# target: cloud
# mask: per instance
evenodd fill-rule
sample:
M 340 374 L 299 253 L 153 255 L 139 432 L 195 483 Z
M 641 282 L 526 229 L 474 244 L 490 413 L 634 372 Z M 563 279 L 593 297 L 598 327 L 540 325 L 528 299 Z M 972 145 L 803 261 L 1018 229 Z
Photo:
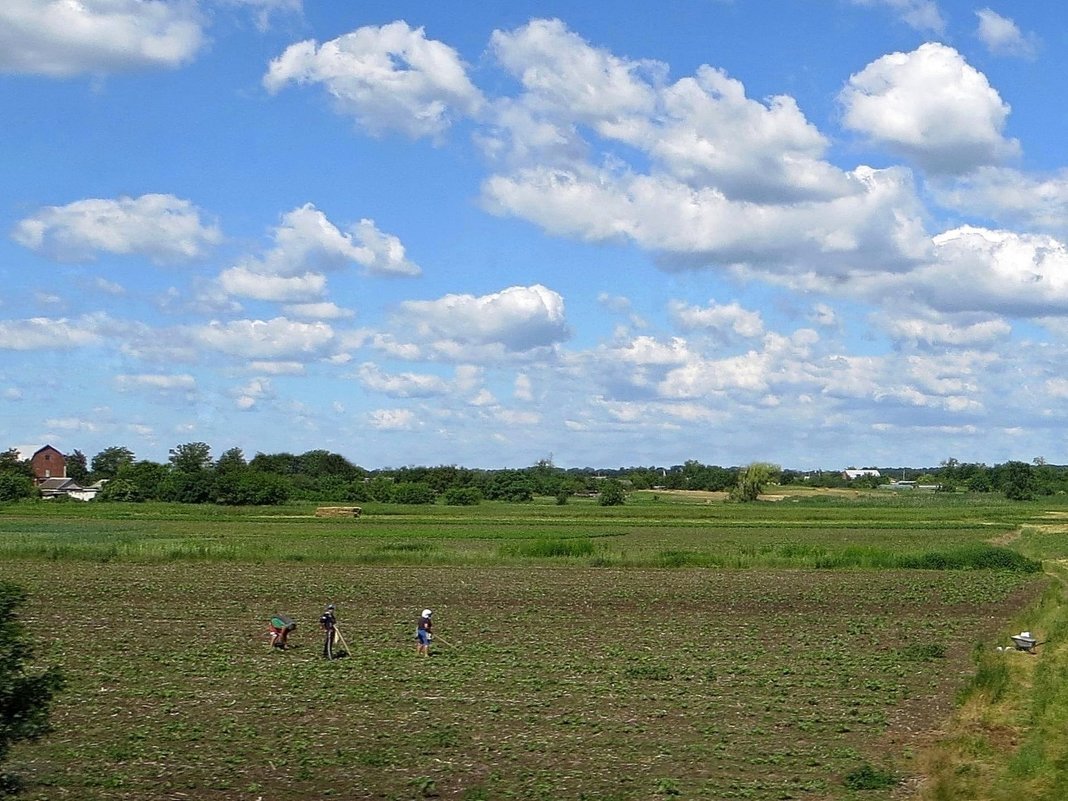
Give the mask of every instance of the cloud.
M 910 174 L 901 169 L 875 170 L 862 167 L 847 175 L 852 193 L 832 200 L 771 204 L 732 201 L 715 188 L 695 189 L 666 176 L 619 174 L 587 168 L 569 171 L 530 168 L 508 176 L 493 176 L 484 183 L 483 194 L 489 210 L 530 220 L 554 235 L 574 236 L 589 241 L 630 240 L 641 247 L 664 255 L 663 266 L 674 269 L 747 263 L 766 264 L 777 270 L 807 269 L 815 263 L 826 273 L 847 273 L 856 269 L 906 270 L 926 256 L 929 244 Z
M 190 392 L 196 389 L 196 380 L 191 374 L 119 374 L 114 377 L 114 383 L 118 392 L 144 389 L 165 392 Z
M 383 275 L 419 275 L 419 267 L 406 260 L 404 247 L 396 237 L 380 232 L 372 220 L 363 219 L 349 232 L 344 232 L 328 220 L 325 214 L 310 203 L 284 214 L 280 224 L 273 229 L 274 246 L 260 259 L 248 259 L 240 265 L 251 272 L 264 275 L 294 275 L 311 271 L 325 271 L 341 269 L 354 264 L 365 268 L 368 272 Z
M 305 319 L 319 320 L 340 319 L 350 318 L 354 316 L 354 311 L 342 308 L 331 302 L 319 302 L 317 303 L 305 303 L 286 305 L 283 310 L 287 315 Z
M 102 74 L 159 68 L 175 68 L 193 59 L 205 42 L 201 16 L 194 3 L 154 0 L 5 0 L 0 5 L 0 71 L 61 77 L 83 73 Z
M 489 46 L 499 62 L 521 81 L 525 94 L 522 105 L 534 112 L 557 112 L 566 109 L 574 119 L 599 128 L 602 133 L 609 134 L 619 125 L 625 125 L 631 114 L 647 115 L 654 110 L 655 93 L 641 73 L 658 75 L 666 73 L 666 66 L 652 61 L 636 62 L 618 58 L 605 50 L 592 47 L 571 31 L 559 19 L 538 19 L 512 32 L 494 31 Z
M 0 350 L 28 351 L 33 350 L 69 350 L 75 348 L 99 344 L 102 340 L 98 324 L 93 318 L 84 317 L 76 321 L 72 321 L 65 318 L 46 318 L 39 317 L 21 320 L 0 320 Z
M 404 276 L 417 276 L 421 274 L 421 268 L 406 259 L 406 251 L 398 237 L 379 231 L 372 220 L 362 219 L 353 229 L 353 235 L 362 247 L 357 260 L 370 274 L 389 276 L 393 275 Z
M 305 372 L 305 367 L 303 363 L 295 361 L 253 361 L 248 366 L 249 371 L 256 373 L 270 375 L 303 375 Z
M 662 121 L 639 128 L 640 135 L 633 137 L 670 175 L 693 187 L 715 186 L 729 198 L 761 202 L 784 202 L 808 199 L 829 199 L 852 192 L 847 176 L 823 159 L 828 141 L 804 116 L 793 98 L 783 95 L 770 98 L 766 104 L 747 98 L 744 86 L 721 70 L 701 65 L 694 77 L 682 79 L 661 92 Z
M 851 77 L 839 96 L 845 126 L 865 135 L 876 144 L 914 160 L 925 169 L 934 173 L 961 173 L 1014 156 L 1019 152 L 1018 141 L 1003 138 L 1002 130 L 1010 110 L 984 76 L 968 64 L 955 49 L 937 43 L 928 43 L 909 53 L 898 52 L 881 57 Z
M 1013 328 L 1005 321 L 1000 319 L 990 319 L 975 321 L 936 320 L 932 319 L 891 317 L 883 321 L 882 326 L 892 338 L 898 341 L 935 347 L 973 347 L 989 345 L 999 340 L 1007 340 Z
M 1032 317 L 1046 315 L 1068 316 L 1068 250 L 1064 243 L 1047 236 L 1019 234 L 1013 232 L 963 226 L 936 236 L 937 261 L 919 271 L 911 279 L 922 284 L 924 301 L 932 308 L 945 311 L 994 311 L 1005 314 Z
M 569 337 L 565 318 L 563 297 L 540 284 L 527 287 L 514 286 L 492 294 L 480 296 L 450 294 L 433 301 L 407 301 L 401 304 L 398 316 L 401 322 L 411 326 L 419 337 L 427 340 L 442 339 L 460 345 L 500 345 L 510 351 L 523 351 L 552 345 Z
M 770 389 L 770 371 L 771 361 L 767 353 L 752 351 L 743 355 L 714 360 L 697 360 L 672 370 L 663 381 L 659 391 L 666 397 L 676 399 L 693 399 L 724 392 L 741 390 L 750 393 L 763 393 Z
M 516 378 L 514 384 L 514 396 L 518 401 L 530 402 L 534 400 L 533 384 L 529 376 L 525 374 L 519 374 Z
M 455 50 L 439 41 L 427 39 L 422 28 L 412 29 L 406 22 L 398 21 L 379 27 L 363 27 L 321 45 L 311 39 L 292 45 L 271 62 L 262 84 L 273 94 L 289 84 L 322 84 L 333 97 L 339 112 L 351 116 L 372 134 L 399 131 L 413 138 L 441 136 L 458 117 L 476 115 L 483 102 L 482 95 L 467 77 L 465 66 Z
M 260 400 L 274 397 L 275 393 L 270 380 L 266 378 L 258 377 L 251 380 L 243 386 L 234 389 L 231 394 L 235 397 L 235 405 L 242 410 L 252 409 Z
M 235 267 L 224 271 L 219 277 L 219 286 L 226 294 L 266 301 L 292 302 L 316 299 L 322 295 L 326 286 L 326 278 L 321 274 L 310 272 L 294 276 L 283 276 L 258 273 L 243 267 Z
M 945 21 L 937 3 L 932 0 L 850 0 L 854 5 L 867 6 L 884 6 L 898 13 L 903 21 L 911 27 L 922 32 L 943 33 L 945 29 Z
M 744 309 L 736 301 L 726 305 L 711 302 L 709 306 L 703 308 L 689 305 L 679 301 L 673 301 L 670 305 L 670 311 L 675 323 L 685 330 L 705 329 L 729 338 L 733 337 L 752 338 L 763 336 L 764 326 L 760 313 Z
M 200 211 L 188 201 L 166 194 L 147 194 L 136 198 L 100 199 L 94 198 L 77 201 L 64 206 L 48 206 L 16 224 L 12 237 L 19 244 L 58 260 L 79 262 L 92 260 L 101 252 L 123 255 L 140 255 L 160 264 L 200 258 L 223 238 L 217 226 L 203 223 Z
M 256 320 L 239 320 L 224 324 L 216 321 L 204 326 L 189 329 L 189 335 L 203 346 L 237 357 L 257 359 L 291 359 L 302 356 L 313 357 L 320 355 L 334 342 L 334 331 L 325 323 L 302 323 L 279 317 L 268 321 Z
M 978 215 L 998 222 L 1003 225 L 1015 225 L 1034 232 L 1042 232 L 1068 238 L 1068 168 L 1044 175 L 1027 174 L 1012 168 L 985 167 L 955 179 L 931 182 L 930 188 L 939 204 L 973 216 Z
M 342 231 L 312 204 L 306 204 L 283 215 L 281 223 L 272 230 L 274 245 L 260 258 L 249 257 L 219 275 L 219 285 L 226 293 L 237 296 L 293 303 L 317 299 L 326 289 L 325 272 L 356 266 L 368 274 L 383 276 L 418 276 L 421 268 L 406 259 L 404 246 L 397 237 L 379 231 L 372 220 L 363 219 L 348 232 Z
M 393 431 L 414 430 L 420 426 L 415 415 L 411 410 L 400 410 L 380 409 L 369 412 L 368 421 L 374 429 L 385 431 Z
M 247 8 L 255 13 L 256 25 L 260 31 L 266 31 L 270 26 L 271 18 L 276 14 L 286 14 L 301 15 L 303 11 L 303 0 L 221 0 L 224 4 Z
M 694 76 L 666 85 L 667 66 L 653 61 L 630 61 L 588 44 L 558 20 L 535 20 L 512 33 L 496 31 L 490 44 L 499 61 L 522 82 L 524 92 L 516 99 L 499 102 L 495 122 L 480 139 L 492 156 L 507 154 L 515 167 L 534 164 L 567 168 L 584 160 L 593 145 L 582 140 L 582 127 L 604 139 L 639 148 L 653 158 L 656 168 L 692 187 L 715 186 L 729 197 L 750 200 L 828 198 L 852 191 L 842 172 L 821 159 L 828 143 L 788 96 L 773 97 L 765 104 L 746 98 L 743 85 L 720 70 L 703 65 Z
M 383 372 L 373 363 L 368 362 L 360 366 L 357 377 L 366 389 L 393 397 L 405 398 L 416 397 L 433 397 L 446 395 L 450 388 L 449 382 L 435 375 L 411 373 L 389 374 Z
M 975 12 L 979 20 L 977 34 L 990 52 L 996 54 L 1032 58 L 1036 55 L 1038 47 L 1037 37 L 1033 35 L 1024 35 L 1013 20 L 1002 16 L 989 8 L 984 8 Z
M 609 349 L 609 359 L 631 365 L 647 366 L 652 365 L 676 365 L 686 363 L 694 357 L 685 339 L 676 337 L 666 344 L 652 337 L 643 335 Z

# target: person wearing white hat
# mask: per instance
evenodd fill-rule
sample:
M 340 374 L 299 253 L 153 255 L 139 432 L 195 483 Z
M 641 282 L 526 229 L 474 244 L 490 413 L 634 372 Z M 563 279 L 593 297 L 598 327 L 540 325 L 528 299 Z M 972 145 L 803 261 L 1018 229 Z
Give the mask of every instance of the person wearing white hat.
M 417 654 L 424 656 L 429 656 L 429 650 L 430 644 L 433 638 L 432 629 L 432 615 L 433 613 L 431 609 L 424 609 L 418 622 L 416 634 L 417 644 Z

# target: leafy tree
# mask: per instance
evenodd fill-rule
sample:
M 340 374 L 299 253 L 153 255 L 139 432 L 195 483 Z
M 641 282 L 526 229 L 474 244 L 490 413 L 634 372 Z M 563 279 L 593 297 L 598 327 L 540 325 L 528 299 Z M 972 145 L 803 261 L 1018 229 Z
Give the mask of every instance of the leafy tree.
M 476 487 L 451 487 L 443 493 L 443 501 L 446 505 L 457 506 L 467 506 L 478 505 L 482 499 L 482 494 Z
M 122 467 L 114 480 L 124 480 L 130 482 L 133 486 L 134 499 L 139 501 L 156 500 L 160 499 L 164 482 L 170 473 L 169 468 L 162 464 L 145 460 Z M 105 485 L 106 489 L 111 482 Z
M 146 499 L 136 484 L 129 479 L 119 477 L 108 480 L 95 498 L 95 502 L 142 502 Z
M 29 460 L 21 459 L 17 448 L 10 448 L 0 453 L 0 473 L 6 473 L 20 475 L 32 479 L 34 474 Z
M 33 649 L 25 630 L 17 615 L 17 609 L 25 603 L 26 595 L 21 588 L 9 582 L 0 582 L 0 766 L 6 757 L 12 744 L 16 742 L 36 739 L 49 731 L 49 713 L 55 695 L 64 684 L 60 670 L 54 667 L 35 673 L 28 672 L 26 666 L 33 658 Z M 16 779 L 5 775 L 0 786 L 0 795 L 5 790 L 18 788 Z
M 34 497 L 37 493 L 34 483 L 30 478 L 17 472 L 0 471 L 0 503 L 15 501 Z
M 514 470 L 495 471 L 483 491 L 484 496 L 491 500 L 500 500 L 512 502 L 530 502 L 533 498 L 534 492 L 533 487 L 529 480 L 522 472 Z
M 212 467 L 211 451 L 210 446 L 203 442 L 193 442 L 179 445 L 169 450 L 169 462 L 177 472 L 190 474 L 204 471 Z
M 756 501 L 765 486 L 775 480 L 782 469 L 777 465 L 760 462 L 755 462 L 743 468 L 739 472 L 736 485 L 730 492 L 730 499 L 739 502 L 751 502 Z
M 226 473 L 243 471 L 249 466 L 240 447 L 234 447 L 227 450 L 220 456 L 215 465 L 216 471 L 221 474 Z
M 159 492 L 158 496 L 160 500 L 192 504 L 208 503 L 215 499 L 215 477 L 211 471 L 202 470 L 197 472 L 170 471 L 159 485 Z
M 284 477 L 274 474 L 251 470 L 231 470 L 223 473 L 217 478 L 215 485 L 215 499 L 217 503 L 225 505 L 276 505 L 284 503 L 289 498 L 290 484 Z
M 421 482 L 400 482 L 393 486 L 391 499 L 394 503 L 405 504 L 432 504 L 435 499 L 433 491 L 428 484 Z
M 134 461 L 134 454 L 130 449 L 122 446 L 111 446 L 101 451 L 92 458 L 90 466 L 91 476 L 94 480 L 115 478 L 122 467 L 131 465 Z
M 270 454 L 258 453 L 249 463 L 249 467 L 254 470 L 281 475 L 295 475 L 301 472 L 301 458 L 289 453 Z
M 76 449 L 66 457 L 66 468 L 67 476 L 79 484 L 83 484 L 88 483 L 90 476 L 87 457 L 81 451 Z
M 607 479 L 601 483 L 598 502 L 602 506 L 610 506 L 623 505 L 625 501 L 625 492 L 622 484 L 618 481 L 614 479 Z
M 1034 500 L 1037 488 L 1037 484 L 1032 466 L 1026 463 L 1017 461 L 1011 461 L 1004 464 L 1001 471 L 1001 488 L 1007 498 L 1011 500 Z
M 341 455 L 324 450 L 313 450 L 301 454 L 298 458 L 298 469 L 301 474 L 313 477 L 338 476 L 348 480 L 355 476 L 356 468 Z

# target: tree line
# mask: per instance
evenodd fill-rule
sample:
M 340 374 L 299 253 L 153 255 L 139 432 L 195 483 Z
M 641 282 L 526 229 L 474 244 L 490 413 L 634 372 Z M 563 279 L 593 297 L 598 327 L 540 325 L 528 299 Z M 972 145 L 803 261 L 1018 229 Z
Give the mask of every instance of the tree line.
M 753 501 L 767 483 L 798 484 L 821 487 L 871 487 L 890 482 L 891 476 L 946 491 L 1001 492 L 1011 499 L 1021 500 L 1068 491 L 1068 467 L 1050 465 L 1040 458 L 1031 463 L 1012 461 L 990 467 L 948 459 L 935 468 L 879 468 L 880 475 L 846 479 L 842 471 L 797 471 L 762 462 L 730 467 L 703 464 L 693 459 L 672 467 L 560 468 L 547 459 L 523 469 L 471 469 L 454 465 L 414 466 L 368 470 L 350 462 L 346 457 L 323 449 L 300 453 L 257 453 L 249 460 L 240 448 L 230 448 L 215 459 L 207 442 L 189 442 L 173 447 L 165 463 L 140 459 L 126 446 L 108 446 L 90 459 L 78 449 L 66 456 L 67 476 L 82 486 L 105 481 L 96 501 L 163 501 L 233 505 L 275 505 L 293 501 L 366 502 L 468 505 L 491 499 L 523 503 L 537 496 L 555 497 L 561 504 L 574 495 L 596 496 L 604 506 L 622 503 L 627 489 L 701 490 L 730 492 L 733 500 Z M 29 460 L 20 459 L 17 449 L 0 452 L 0 502 L 36 496 Z

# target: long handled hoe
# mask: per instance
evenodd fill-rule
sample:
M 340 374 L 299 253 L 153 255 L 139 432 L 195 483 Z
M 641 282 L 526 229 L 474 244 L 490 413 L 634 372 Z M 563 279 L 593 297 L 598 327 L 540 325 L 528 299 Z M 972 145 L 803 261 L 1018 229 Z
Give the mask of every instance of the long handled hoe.
M 336 635 L 338 640 L 344 648 L 346 654 L 351 655 L 351 651 L 344 637 L 341 632 L 339 627 L 335 623 L 334 631 Z

